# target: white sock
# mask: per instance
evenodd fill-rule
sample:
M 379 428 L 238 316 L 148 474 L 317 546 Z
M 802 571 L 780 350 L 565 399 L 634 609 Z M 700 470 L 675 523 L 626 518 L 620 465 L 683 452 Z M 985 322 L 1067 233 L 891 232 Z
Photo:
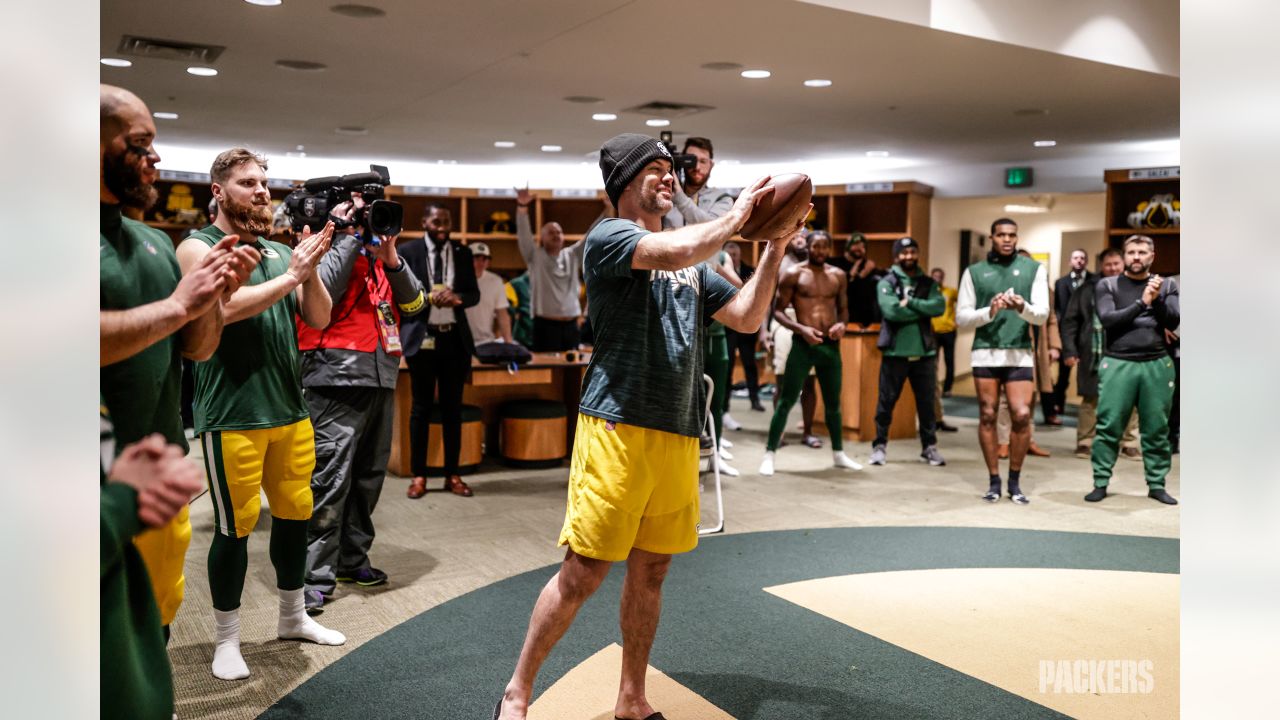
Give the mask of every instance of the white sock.
M 283 639 L 293 639 L 304 640 L 323 645 L 344 645 L 346 638 L 342 633 L 326 628 L 315 621 L 306 614 L 302 587 L 294 590 L 279 590 L 279 605 L 278 638 Z
M 843 450 L 833 452 L 833 461 L 834 467 L 841 468 L 846 468 L 856 470 L 860 470 L 864 467 L 855 461 L 847 455 Z
M 727 438 L 721 437 L 723 438 L 719 438 L 720 445 L 722 449 L 727 449 L 731 448 L 735 445 Z
M 238 610 L 224 611 L 215 610 L 215 644 L 212 665 L 212 675 L 223 680 L 238 680 L 246 678 L 251 674 L 240 652 L 240 626 Z
M 722 424 L 724 428 L 733 431 L 741 429 L 741 424 L 737 421 L 728 413 L 724 413 L 722 416 Z
M 723 460 L 727 461 L 732 460 L 734 456 L 722 445 L 718 453 L 719 457 Z
M 764 476 L 772 476 L 774 473 L 774 451 L 765 451 L 758 473 Z

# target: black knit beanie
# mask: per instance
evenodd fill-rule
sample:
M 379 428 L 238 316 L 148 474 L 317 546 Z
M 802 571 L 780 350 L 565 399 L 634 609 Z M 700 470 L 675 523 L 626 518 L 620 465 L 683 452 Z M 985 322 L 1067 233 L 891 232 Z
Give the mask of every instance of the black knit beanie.
M 892 248 L 893 256 L 896 259 L 899 254 L 908 248 L 912 248 L 919 249 L 919 245 L 913 238 L 909 237 L 903 237 L 895 241 Z
M 621 194 L 634 177 L 650 162 L 655 159 L 665 159 L 672 162 L 672 157 L 667 147 L 659 140 L 642 134 L 624 133 L 610 139 L 601 146 L 599 163 L 607 194 L 616 208 Z

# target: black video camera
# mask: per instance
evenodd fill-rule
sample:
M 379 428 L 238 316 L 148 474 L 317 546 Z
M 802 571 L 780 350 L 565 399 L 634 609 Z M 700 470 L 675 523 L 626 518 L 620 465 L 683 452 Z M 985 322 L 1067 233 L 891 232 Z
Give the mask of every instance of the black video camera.
M 391 183 L 387 167 L 370 164 L 370 172 L 347 175 L 315 178 L 305 181 L 303 187 L 294 190 L 283 200 L 295 233 L 301 232 L 306 225 L 317 231 L 332 219 L 338 227 L 356 227 L 365 230 L 365 239 L 372 244 L 378 244 L 378 236 L 396 235 L 401 231 L 403 220 L 403 205 L 384 199 L 385 187 Z M 348 223 L 331 216 L 334 208 L 341 203 L 349 201 L 353 192 L 359 192 L 365 201 L 364 207 L 357 209 Z
M 660 134 L 660 139 L 667 147 L 672 156 L 673 162 L 672 170 L 675 174 L 678 181 L 683 185 L 685 182 L 687 171 L 696 168 L 697 164 L 697 158 L 694 154 L 678 153 L 675 145 L 673 141 L 673 134 L 669 131 L 662 131 Z

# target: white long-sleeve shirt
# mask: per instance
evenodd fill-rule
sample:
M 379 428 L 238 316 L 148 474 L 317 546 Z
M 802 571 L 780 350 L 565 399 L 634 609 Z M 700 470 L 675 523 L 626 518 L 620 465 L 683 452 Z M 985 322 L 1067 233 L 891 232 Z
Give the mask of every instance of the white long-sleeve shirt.
M 968 329 L 981 327 L 993 321 L 989 305 L 976 309 L 976 295 L 969 267 L 966 268 L 961 279 L 956 308 L 956 322 L 959 327 Z M 1047 322 L 1050 309 L 1049 287 L 1045 265 L 1039 264 L 1032 286 L 1031 298 L 1025 300 L 1023 310 L 1004 309 L 999 312 L 1016 312 L 1024 320 L 1034 326 L 1042 326 Z M 974 348 L 971 353 L 971 367 L 1034 367 L 1035 359 L 1033 350 L 1017 348 Z

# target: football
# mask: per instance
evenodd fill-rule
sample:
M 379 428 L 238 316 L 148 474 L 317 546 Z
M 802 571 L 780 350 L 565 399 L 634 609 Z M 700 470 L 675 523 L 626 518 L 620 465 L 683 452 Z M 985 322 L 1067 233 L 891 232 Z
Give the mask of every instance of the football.
M 810 177 L 804 174 L 785 174 L 773 177 L 769 183 L 776 188 L 773 192 L 763 197 L 753 209 L 751 215 L 738 233 L 747 240 L 771 240 L 795 227 L 807 212 L 813 193 L 813 186 Z

